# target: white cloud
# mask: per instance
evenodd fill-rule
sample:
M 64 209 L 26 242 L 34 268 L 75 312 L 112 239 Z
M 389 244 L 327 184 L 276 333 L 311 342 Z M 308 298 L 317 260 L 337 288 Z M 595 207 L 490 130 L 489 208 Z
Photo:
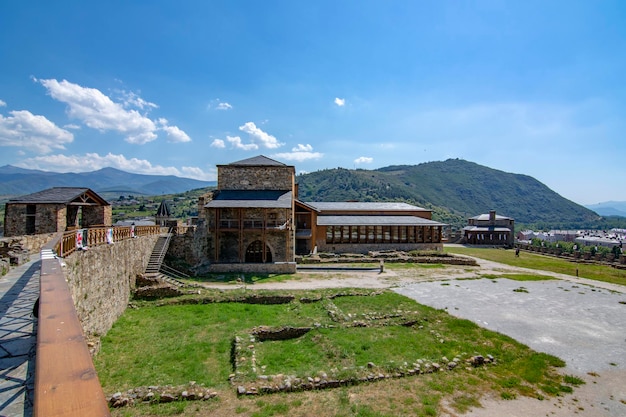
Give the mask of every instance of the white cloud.
M 80 130 L 81 128 L 81 126 L 74 124 L 67 124 L 63 126 L 66 129 Z
M 7 103 L 2 100 L 0 100 L 0 107 L 6 107 Z
M 230 104 L 226 102 L 219 102 L 216 107 L 217 110 L 229 110 L 233 108 L 234 107 Z
M 163 122 L 159 121 L 161 128 L 152 120 L 134 109 L 126 109 L 131 106 L 143 109 L 157 108 L 156 104 L 148 102 L 138 97 L 135 93 L 121 92 L 123 96 L 121 103 L 117 103 L 97 89 L 84 87 L 64 80 L 60 82 L 54 79 L 37 80 L 45 87 L 52 98 L 68 105 L 67 113 L 69 117 L 76 119 L 91 128 L 103 131 L 114 131 L 124 134 L 127 142 L 141 145 L 157 139 L 157 130 L 164 130 L 172 142 L 187 142 L 191 140 L 188 135 L 176 126 L 167 126 L 167 121 Z
M 338 106 L 341 107 L 345 106 L 345 99 L 339 98 L 338 97 L 334 99 L 334 103 Z
M 165 125 L 160 129 L 167 133 L 168 139 L 169 142 L 182 143 L 191 141 L 191 138 L 183 131 L 176 126 L 171 126 Z
M 57 126 L 52 122 L 43 116 L 39 115 L 35 115 L 25 110 L 8 112 L 12 116 L 6 117 L 0 114 L 0 146 L 14 146 L 28 149 L 35 152 L 43 154 L 51 152 L 54 149 L 65 149 L 64 144 L 72 142 L 74 138 L 72 133 Z
M 235 137 L 227 136 L 227 141 L 231 143 L 233 147 L 238 149 L 245 150 L 254 150 L 258 149 L 258 145 L 254 143 L 244 144 L 242 143 L 241 138 L 237 136 Z
M 354 160 L 354 163 L 357 164 L 367 164 L 372 163 L 374 159 L 371 157 L 366 157 L 362 156 Z
M 309 144 L 304 145 L 302 144 L 298 144 L 296 147 L 292 148 L 292 151 L 295 152 L 309 152 L 313 150 L 313 147 Z
M 129 92 L 122 90 L 117 90 L 114 92 L 118 93 L 123 103 L 125 108 L 134 107 L 141 109 L 158 108 L 157 104 L 149 102 L 143 99 L 133 92 Z
M 274 149 L 284 145 L 284 143 L 280 143 L 275 137 L 265 132 L 259 128 L 252 122 L 248 122 L 243 125 L 239 127 L 239 130 L 249 134 L 252 138 L 254 140 L 260 143 L 264 148 Z
M 224 140 L 220 139 L 214 139 L 210 146 L 215 148 L 219 148 L 221 149 L 225 148 L 225 144 Z
M 313 147 L 309 144 L 304 145 L 299 143 L 296 147 L 292 148 L 292 152 L 274 154 L 273 157 L 278 159 L 301 162 L 306 160 L 317 159 L 322 158 L 324 154 L 317 152 L 313 152 Z
M 197 167 L 184 167 L 180 170 L 174 167 L 166 167 L 159 165 L 153 165 L 148 160 L 135 158 L 127 158 L 122 154 L 117 155 L 110 153 L 106 155 L 102 156 L 97 153 L 88 153 L 84 155 L 64 155 L 60 154 L 30 158 L 24 160 L 16 164 L 18 166 L 31 169 L 38 169 L 50 171 L 69 172 L 87 172 L 109 167 L 116 168 L 128 172 L 153 175 L 169 175 L 180 176 L 204 180 L 215 180 L 215 173 L 205 172 L 201 169 Z

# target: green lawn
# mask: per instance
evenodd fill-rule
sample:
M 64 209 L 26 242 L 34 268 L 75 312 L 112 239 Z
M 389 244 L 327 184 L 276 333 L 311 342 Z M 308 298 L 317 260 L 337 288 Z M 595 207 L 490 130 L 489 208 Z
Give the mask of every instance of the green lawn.
M 418 304 L 410 299 L 389 291 L 334 297 L 332 291 L 306 291 L 309 302 L 299 302 L 300 292 L 292 292 L 296 299 L 288 304 L 267 305 L 226 302 L 186 305 L 141 302 L 139 308 L 127 310 L 102 340 L 102 349 L 94 361 L 105 392 L 109 394 L 135 387 L 166 384 L 183 385 L 193 381 L 215 389 L 219 395 L 216 401 L 173 405 L 140 405 L 115 411 L 114 415 L 194 415 L 199 414 L 257 416 L 274 414 L 275 407 L 285 408 L 284 415 L 371 415 L 436 415 L 439 402 L 446 396 L 459 412 L 478 402 L 481 395 L 491 391 L 505 399 L 525 395 L 539 398 L 572 389 L 554 369 L 565 364 L 560 359 L 536 352 L 504 335 L 481 328 L 469 321 L 457 319 L 442 311 Z M 284 341 L 257 341 L 253 344 L 258 370 L 246 365 L 236 369 L 243 373 L 236 383 L 254 383 L 260 375 L 292 375 L 304 378 L 324 373 L 339 378 L 358 377 L 371 372 L 396 372 L 419 361 L 443 363 L 441 357 L 466 359 L 473 354 L 493 355 L 498 363 L 478 368 L 469 367 L 462 361 L 455 370 L 407 377 L 322 391 L 266 395 L 260 398 L 236 397 L 228 376 L 235 371 L 232 354 L 233 341 L 236 335 L 248 335 L 252 328 L 263 325 L 274 327 L 291 326 L 295 327 L 312 326 L 313 330 L 301 337 Z M 355 321 L 366 323 L 366 327 L 353 327 Z M 345 400 L 355 395 L 361 399 L 357 402 Z M 385 394 L 384 400 L 376 399 L 382 390 Z M 310 303 L 316 294 L 320 300 Z M 398 401 L 387 401 L 390 395 Z M 403 326 L 409 320 L 413 325 Z
M 617 284 L 626 285 L 626 270 L 621 270 L 608 266 L 571 262 L 564 259 L 521 251 L 519 257 L 515 257 L 515 251 L 511 250 L 488 248 L 475 248 L 452 246 L 445 246 L 444 251 L 449 253 L 467 255 L 513 266 L 534 269 L 540 271 L 548 271 L 571 275 L 606 282 Z

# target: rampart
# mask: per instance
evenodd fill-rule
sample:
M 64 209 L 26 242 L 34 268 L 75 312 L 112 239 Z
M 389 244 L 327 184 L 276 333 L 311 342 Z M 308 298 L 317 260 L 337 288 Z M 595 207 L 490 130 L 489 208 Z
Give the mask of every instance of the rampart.
M 155 245 L 158 235 L 124 240 L 113 244 L 97 246 L 86 250 L 74 252 L 63 260 L 65 265 L 64 272 L 76 310 L 86 336 L 96 336 L 105 334 L 127 307 L 131 291 L 135 286 L 135 276 L 145 271 L 151 252 Z

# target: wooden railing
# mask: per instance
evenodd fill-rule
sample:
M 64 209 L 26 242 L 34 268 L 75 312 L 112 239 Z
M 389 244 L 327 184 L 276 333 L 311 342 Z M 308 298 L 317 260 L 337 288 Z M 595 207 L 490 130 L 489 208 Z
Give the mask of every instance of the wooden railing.
M 69 255 L 78 249 L 92 247 L 116 242 L 136 237 L 155 235 L 165 232 L 167 228 L 163 229 L 159 226 L 133 226 L 111 227 L 102 226 L 98 227 L 93 227 L 86 229 L 78 229 L 65 232 L 60 240 L 55 247 L 56 256 L 64 257 Z M 82 239 L 82 246 L 78 245 L 77 233 L 81 233 Z

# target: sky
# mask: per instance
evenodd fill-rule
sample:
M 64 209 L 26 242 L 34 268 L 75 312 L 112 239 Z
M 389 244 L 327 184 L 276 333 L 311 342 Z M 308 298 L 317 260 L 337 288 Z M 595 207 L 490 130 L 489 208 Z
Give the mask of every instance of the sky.
M 532 176 L 566 198 L 581 204 L 626 200 L 626 1 L 543 1 L 302 0 L 100 1 L 3 1 L 0 6 L 0 164 L 58 172 L 84 172 L 110 167 L 136 173 L 173 175 L 211 181 L 216 179 L 216 166 L 262 155 L 296 167 L 297 174 L 332 168 L 369 169 L 459 158 L 499 170 Z

